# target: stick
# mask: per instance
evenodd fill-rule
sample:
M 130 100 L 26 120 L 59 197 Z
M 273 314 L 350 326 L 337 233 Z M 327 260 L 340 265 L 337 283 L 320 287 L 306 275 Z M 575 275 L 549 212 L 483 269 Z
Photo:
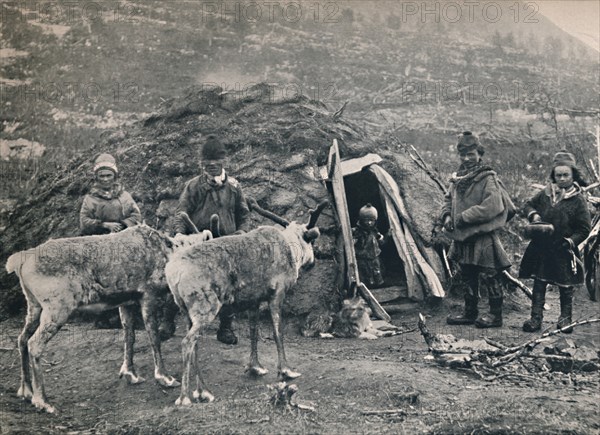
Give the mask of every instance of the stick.
M 546 359 L 550 358 L 558 360 L 562 360 L 567 361 L 574 362 L 574 360 L 572 357 L 560 355 L 547 354 L 543 355 L 535 354 L 529 354 L 527 355 L 523 355 L 523 357 L 529 358 L 542 359 Z
M 508 271 L 504 270 L 503 274 L 510 282 L 514 284 L 525 293 L 526 296 L 531 300 L 533 296 L 532 294 L 532 290 L 530 289 L 524 284 L 520 281 L 512 276 Z
M 494 367 L 495 368 L 508 363 L 528 352 L 529 352 L 530 349 L 526 346 L 524 346 L 516 352 L 500 357 L 500 358 L 492 363 L 492 367 Z
M 494 347 L 495 347 L 506 353 L 506 351 L 507 347 L 486 337 L 484 337 L 484 339 L 486 342 L 487 343 Z
M 451 269 L 449 263 L 447 254 L 446 249 L 444 246 L 442 249 L 442 254 L 443 262 L 444 266 L 449 278 L 453 278 L 452 270 Z
M 529 299 L 532 300 L 533 295 L 532 294 L 532 290 L 530 289 L 524 284 L 519 280 L 513 277 L 508 271 L 504 270 L 503 272 L 503 276 L 518 287 L 518 288 L 522 290 Z M 547 310 L 550 308 L 548 304 L 544 304 L 544 309 Z
M 593 159 L 589 159 L 590 167 L 596 180 L 600 180 L 600 178 L 596 169 L 594 165 Z
M 432 179 L 442 190 L 444 194 L 447 194 L 447 190 L 443 182 L 439 178 L 436 173 L 435 173 L 429 168 L 428 164 L 424 161 L 422 157 L 415 147 L 411 144 L 410 145 L 410 146 L 417 156 L 424 167 L 424 169 L 426 172 Z
M 596 128 L 596 148 L 598 148 L 598 172 L 600 172 L 600 125 L 597 125 Z
M 567 325 L 562 328 L 550 331 L 543 334 L 538 338 L 529 341 L 522 344 L 521 345 L 506 349 L 507 353 L 517 352 L 522 349 L 530 346 L 533 347 L 542 342 L 546 338 L 551 336 L 556 335 L 570 328 L 577 326 L 594 323 L 600 322 L 600 318 L 592 319 L 572 322 L 571 324 Z
M 390 409 L 386 410 L 366 410 L 361 412 L 362 415 L 392 415 L 396 414 L 403 415 L 408 415 L 406 411 L 403 409 Z
M 586 192 L 589 190 L 593 189 L 600 186 L 600 181 L 598 181 L 593 183 L 588 186 L 582 188 L 583 191 Z

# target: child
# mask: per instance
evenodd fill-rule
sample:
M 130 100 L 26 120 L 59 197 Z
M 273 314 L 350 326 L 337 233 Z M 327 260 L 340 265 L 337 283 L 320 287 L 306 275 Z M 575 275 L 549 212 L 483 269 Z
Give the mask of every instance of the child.
M 378 232 L 376 225 L 378 214 L 377 209 L 368 203 L 359 210 L 359 220 L 356 227 L 353 230 L 353 238 L 360 279 L 369 286 L 381 286 L 384 282 L 381 271 L 379 256 L 381 252 L 380 248 L 384 242 L 384 238 L 382 234 Z

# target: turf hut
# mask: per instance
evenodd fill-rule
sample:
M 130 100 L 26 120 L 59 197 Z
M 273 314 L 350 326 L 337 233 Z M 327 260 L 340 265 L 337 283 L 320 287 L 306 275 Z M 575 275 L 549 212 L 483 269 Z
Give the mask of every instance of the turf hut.
M 290 220 L 306 221 L 309 210 L 325 199 L 332 200 L 331 184 L 323 174 L 334 138 L 338 142 L 342 160 L 359 167 L 346 172 L 344 179 L 350 222 L 356 224 L 359 208 L 369 201 L 379 209 L 379 229 L 382 234 L 392 230 L 394 241 L 382 254 L 387 281 L 400 295 L 421 300 L 432 294 L 432 275 L 438 279 L 444 274 L 440 257 L 432 246 L 431 231 L 443 199 L 441 188 L 404 149 L 371 140 L 360 128 L 328 111 L 323 104 L 300 95 L 287 99 L 275 98 L 272 87 L 261 84 L 240 92 L 224 92 L 219 88 L 191 87 L 184 96 L 166 101 L 154 114 L 128 130 L 111 136 L 93 152 L 74 160 L 58 174 L 46 175 L 28 200 L 15 210 L 0 238 L 1 260 L 5 262 L 10 253 L 37 245 L 51 238 L 78 235 L 78 214 L 83 196 L 90 187 L 92 162 L 97 152 L 110 152 L 117 158 L 122 183 L 138 202 L 147 224 L 169 231 L 178 197 L 186 181 L 199 173 L 199 151 L 207 135 L 218 134 L 228 151 L 228 170 L 242 185 L 246 194 L 254 197 L 260 206 Z M 343 241 L 336 207 L 327 207 L 317 222 L 323 233 L 315 245 L 317 260 L 315 268 L 304 274 L 286 302 L 286 312 L 299 316 L 318 307 L 336 308 L 347 285 Z M 2 311 L 14 312 L 23 305 L 16 278 L 8 275 L 2 267 Z M 273 223 L 252 212 L 253 225 Z M 367 154 L 375 154 L 377 163 L 361 165 Z

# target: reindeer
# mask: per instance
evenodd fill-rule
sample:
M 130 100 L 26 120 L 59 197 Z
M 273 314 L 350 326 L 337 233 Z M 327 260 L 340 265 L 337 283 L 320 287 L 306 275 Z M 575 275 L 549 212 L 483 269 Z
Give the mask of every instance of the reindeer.
M 167 263 L 165 273 L 169 287 L 178 306 L 187 315 L 189 326 L 187 334 L 182 341 L 182 355 L 184 363 L 180 397 L 176 400 L 175 405 L 190 405 L 193 399 L 209 402 L 214 400 L 214 396 L 205 388 L 198 365 L 198 340 L 203 328 L 215 318 L 223 304 L 231 304 L 239 311 L 249 309 L 251 346 L 250 361 L 246 371 L 253 375 L 261 376 L 269 372 L 259 363 L 257 350 L 259 305 L 265 300 L 269 304 L 278 356 L 278 376 L 283 379 L 293 379 L 301 374 L 290 369 L 286 360 L 281 329 L 281 309 L 285 294 L 297 281 L 300 269 L 314 265 L 313 241 L 319 236 L 319 230 L 315 226 L 318 217 L 325 206 L 326 202 L 310 213 L 310 219 L 307 224 L 291 223 L 274 215 L 269 216 L 286 228 L 282 229 L 272 226 L 263 226 L 244 234 L 216 239 L 178 251 Z M 192 392 L 190 383 L 193 375 L 196 379 L 197 389 Z
M 30 399 L 33 405 L 50 413 L 54 413 L 56 409 L 47 402 L 40 360 L 47 344 L 66 322 L 72 312 L 78 308 L 87 306 L 96 309 L 119 307 L 120 315 L 125 333 L 124 360 L 119 374 L 131 384 L 141 383 L 145 379 L 137 375 L 133 362 L 133 349 L 135 334 L 129 303 L 137 300 L 141 305 L 143 318 L 152 348 L 155 368 L 154 376 L 158 383 L 167 387 L 177 387 L 180 383 L 166 373 L 161 354 L 157 320 L 157 312 L 160 295 L 168 291 L 163 268 L 173 251 L 212 238 L 210 231 L 173 239 L 145 225 L 139 225 L 114 234 L 67 238 L 51 240 L 35 248 L 10 255 L 6 265 L 7 272 L 16 272 L 27 301 L 27 314 L 24 328 L 18 339 L 18 343 L 21 359 L 21 383 L 17 395 L 25 399 Z

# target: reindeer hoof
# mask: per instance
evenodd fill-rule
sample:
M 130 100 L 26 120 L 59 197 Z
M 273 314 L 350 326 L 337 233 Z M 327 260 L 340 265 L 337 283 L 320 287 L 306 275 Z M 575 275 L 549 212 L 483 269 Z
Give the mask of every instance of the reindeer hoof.
M 185 397 L 180 397 L 175 401 L 175 405 L 178 406 L 190 406 L 192 405 L 192 401 L 187 396 Z
M 255 376 L 258 377 L 266 375 L 268 373 L 267 369 L 259 365 L 260 366 L 250 366 L 246 368 L 246 372 L 248 372 L 251 376 Z
M 297 378 L 301 376 L 301 373 L 293 371 L 294 370 L 288 369 L 284 369 L 280 371 L 279 376 L 280 379 L 286 381 L 284 380 L 289 380 Z
M 33 394 L 30 386 L 21 385 L 19 389 L 18 388 L 17 396 L 20 397 L 25 400 L 31 399 L 33 396 Z
M 202 392 L 197 391 L 196 389 L 193 393 L 193 397 L 200 402 L 204 403 L 208 403 L 213 402 L 215 398 L 214 397 L 210 392 L 206 390 L 202 390 Z
M 48 413 L 53 414 L 56 412 L 56 409 L 52 406 L 47 403 L 44 399 L 32 397 L 32 403 L 35 407 Z
M 145 378 L 144 378 L 133 373 L 129 371 L 121 371 L 119 375 L 119 379 L 120 378 L 126 377 L 125 378 L 128 384 L 132 385 L 139 384 L 145 382 Z
M 176 379 L 171 376 L 159 375 L 155 377 L 156 381 L 162 386 L 171 388 L 176 387 L 182 385 Z

